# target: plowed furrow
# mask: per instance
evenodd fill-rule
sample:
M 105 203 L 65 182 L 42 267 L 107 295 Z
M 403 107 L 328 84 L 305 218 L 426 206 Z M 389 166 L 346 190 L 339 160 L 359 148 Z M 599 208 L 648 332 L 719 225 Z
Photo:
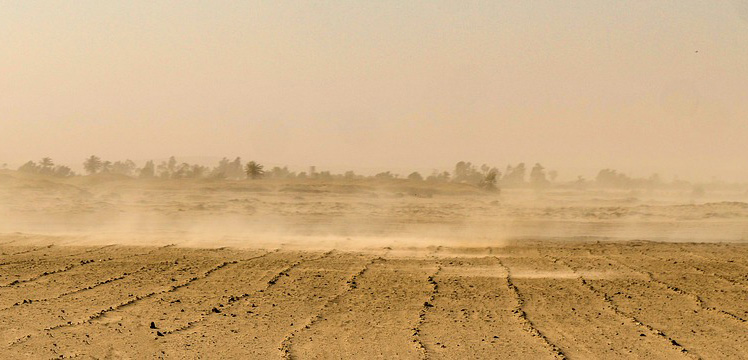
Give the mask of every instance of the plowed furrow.
M 69 271 L 77 267 L 87 265 L 96 262 L 96 260 L 81 260 L 79 263 L 69 264 L 61 268 L 56 269 L 44 272 L 25 279 L 15 280 L 9 283 L 0 286 L 0 288 L 6 288 L 16 286 L 20 284 L 28 283 L 36 281 L 43 277 L 51 275 Z M 105 259 L 103 260 L 99 260 L 99 262 L 107 261 L 112 259 Z
M 38 274 L 25 279 L 18 279 L 6 284 L 0 286 L 0 288 L 6 288 L 36 281 L 44 277 L 69 271 L 78 267 L 96 263 L 101 263 L 114 260 L 128 259 L 133 257 L 146 255 L 149 253 L 145 253 L 141 254 L 133 254 L 118 258 L 109 258 L 97 260 L 84 259 L 79 262 L 66 265 L 64 267 L 42 272 Z M 113 245 L 108 245 L 94 249 L 90 249 L 78 254 L 71 254 L 67 256 L 74 256 L 83 255 L 103 250 L 115 246 Z
M 304 262 L 318 260 L 328 256 L 333 252 L 329 251 L 316 258 L 307 260 L 302 259 L 294 262 L 285 267 L 274 275 L 268 280 L 266 286 L 259 292 L 264 292 L 268 291 L 275 286 L 282 277 L 289 276 L 289 272 L 296 268 Z M 204 312 L 200 318 L 187 323 L 183 326 L 162 332 L 163 336 L 174 334 L 188 330 L 205 321 L 212 315 L 218 314 L 212 310 L 210 311 Z M 245 301 L 253 296 L 253 294 L 246 293 L 241 295 L 231 296 L 226 303 L 219 303 L 212 309 L 220 309 L 221 312 L 229 311 L 232 307 L 242 301 Z M 266 256 L 270 253 L 254 258 L 255 259 Z
M 292 341 L 296 336 L 304 331 L 309 329 L 322 318 L 324 311 L 334 304 L 338 303 L 340 299 L 351 291 L 357 288 L 357 282 L 360 277 L 364 275 L 371 265 L 377 262 L 386 261 L 381 256 L 373 259 L 350 277 L 350 279 L 345 283 L 348 285 L 345 290 L 337 294 L 326 302 L 320 310 L 307 320 L 304 327 L 293 331 L 284 338 L 279 347 L 280 350 L 284 359 L 295 359 L 296 357 L 292 350 Z
M 650 278 L 645 271 L 640 271 L 635 267 L 613 258 L 604 256 L 607 261 L 613 262 L 634 273 L 643 275 L 643 280 L 620 280 L 618 284 L 608 281 L 604 282 L 595 280 L 595 288 L 606 294 L 622 313 L 627 314 L 641 322 L 648 324 L 654 329 L 666 334 L 671 339 L 677 339 L 677 343 L 688 349 L 689 353 L 706 358 L 731 358 L 748 351 L 744 344 L 748 342 L 744 323 L 716 311 L 704 310 L 696 299 L 667 284 Z
M 132 272 L 126 272 L 119 276 L 100 281 L 93 284 L 70 291 L 61 293 L 59 295 L 49 298 L 33 299 L 29 299 L 13 304 L 12 306 L 0 309 L 0 311 L 4 311 L 12 309 L 14 307 L 28 304 L 53 301 L 72 295 L 95 289 L 101 286 L 113 283 L 117 281 L 122 280 L 130 276 L 135 275 L 148 270 L 151 266 L 146 265 Z
M 352 356 L 363 358 L 417 358 L 421 356 L 413 341 L 413 327 L 419 320 L 419 313 L 423 307 L 424 301 L 432 292 L 432 287 L 424 281 L 436 270 L 432 260 L 405 258 L 389 258 L 385 261 L 373 263 L 366 272 L 356 280 L 356 286 L 330 306 L 313 326 L 293 338 L 293 355 L 302 358 L 348 358 Z
M 221 312 L 227 311 L 238 302 L 252 296 L 252 295 L 248 293 L 231 295 L 226 303 L 217 303 L 209 310 L 201 314 L 199 318 L 188 322 L 185 325 L 172 329 L 160 331 L 161 336 L 165 336 L 174 334 L 188 330 L 201 323 L 207 320 L 209 316 L 217 312 L 212 309 L 220 309 Z M 303 262 L 302 260 L 293 263 L 281 270 L 269 280 L 263 291 L 267 291 L 269 289 L 284 275 Z M 251 258 L 242 260 L 241 262 L 247 262 L 263 258 L 278 251 L 278 250 L 270 252 Z
M 128 276 L 142 272 L 149 268 L 153 263 L 138 266 L 135 262 L 130 263 L 125 261 L 140 256 L 149 256 L 166 247 L 162 247 L 143 253 L 137 253 L 119 257 L 105 261 L 97 261 L 90 265 L 88 270 L 71 273 L 56 272 L 57 276 L 48 277 L 55 274 L 49 272 L 47 281 L 33 283 L 29 286 L 17 287 L 4 287 L 8 294 L 3 294 L 4 298 L 2 302 L 6 307 L 0 310 L 6 310 L 15 306 L 54 300 L 70 295 L 93 289 L 103 285 L 124 279 Z M 18 302 L 14 303 L 8 303 L 14 296 Z M 115 267 L 110 263 L 114 261 L 118 262 Z M 123 268 L 117 275 L 117 267 Z M 89 282 L 89 277 L 97 281 Z M 80 283 L 90 283 L 81 287 Z M 110 276 L 102 280 L 97 280 L 106 276 Z
M 513 312 L 517 315 L 525 330 L 534 336 L 542 339 L 551 354 L 558 359 L 567 359 L 567 357 L 562 350 L 542 333 L 533 323 L 528 317 L 524 309 L 525 300 L 522 294 L 512 280 L 511 270 L 503 263 L 499 257 L 495 257 L 499 265 L 503 268 L 506 273 L 506 280 L 507 286 L 516 299 L 516 306 Z
M 47 246 L 38 247 L 13 253 L 7 254 L 1 256 L 14 256 L 27 254 L 38 251 L 52 248 L 55 245 L 45 245 Z M 17 263 L 27 261 L 29 260 L 14 260 L 16 261 L 9 260 L 11 261 L 7 261 L 0 263 L 0 266 Z
M 713 277 L 720 280 L 728 283 L 733 286 L 748 289 L 748 284 L 742 282 L 736 281 L 723 275 L 717 273 L 713 271 L 708 271 L 696 265 L 692 265 L 691 267 L 698 272 L 705 275 Z
M 647 276 L 649 280 L 662 286 L 674 292 L 692 299 L 698 307 L 706 311 L 714 312 L 723 316 L 726 318 L 737 321 L 742 323 L 746 323 L 746 320 L 732 313 L 715 307 L 707 306 L 701 297 L 697 294 L 683 289 L 677 286 L 674 286 L 657 278 L 654 273 L 642 267 L 637 267 L 629 265 L 624 265 L 628 268 L 634 271 L 638 272 Z M 640 255 L 652 258 L 644 253 Z
M 671 347 L 682 353 L 687 355 L 692 358 L 697 359 L 702 359 L 699 355 L 694 352 L 687 349 L 677 341 L 666 334 L 662 331 L 642 322 L 635 317 L 620 310 L 609 296 L 596 288 L 586 279 L 579 273 L 579 270 L 563 260 L 552 256 L 547 256 L 555 263 L 560 263 L 573 271 L 582 285 L 604 301 L 608 307 L 620 317 L 625 320 L 643 329 L 651 335 L 664 339 L 663 346 Z
M 442 270 L 442 266 L 438 264 L 436 271 L 426 279 L 432 288 L 428 298 L 424 303 L 422 307 L 419 311 L 418 321 L 413 328 L 413 341 L 420 353 L 422 359 L 429 359 L 429 350 L 421 338 L 421 327 L 425 322 L 427 313 L 433 305 L 438 294 L 438 283 L 436 282 L 436 278 Z
M 94 320 L 101 318 L 107 314 L 124 308 L 132 305 L 156 295 L 177 291 L 178 289 L 186 287 L 198 280 L 207 278 L 208 277 L 215 272 L 237 262 L 238 261 L 230 261 L 228 262 L 224 262 L 208 270 L 201 275 L 193 277 L 177 285 L 172 286 L 165 290 L 157 291 L 153 291 L 143 295 L 138 295 L 120 304 L 101 310 L 89 315 L 84 320 L 55 325 L 44 329 L 46 331 L 51 331 L 78 326 L 92 322 Z M 14 341 L 10 344 L 11 346 L 19 344 L 33 336 L 31 335 L 27 335 Z

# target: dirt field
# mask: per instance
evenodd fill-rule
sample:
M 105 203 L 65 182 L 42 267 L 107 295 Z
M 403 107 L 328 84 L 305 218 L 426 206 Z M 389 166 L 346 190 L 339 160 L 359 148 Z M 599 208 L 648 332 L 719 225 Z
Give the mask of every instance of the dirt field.
M 80 179 L 58 181 L 22 178 L 10 172 L 0 177 L 0 355 L 4 358 L 226 358 L 249 359 L 295 358 L 428 359 L 499 358 L 704 358 L 709 359 L 748 358 L 748 203 L 729 201 L 730 194 L 716 194 L 704 201 L 687 200 L 681 194 L 554 190 L 541 194 L 516 189 L 492 195 L 457 186 L 435 186 L 250 182 L 152 182 Z
M 5 357 L 52 358 L 145 358 L 165 356 L 171 358 L 502 358 L 745 358 L 748 354 L 748 246 L 737 244 L 671 244 L 647 242 L 524 242 L 498 247 L 479 248 L 383 249 L 376 251 L 299 251 L 279 249 L 238 250 L 225 248 L 199 249 L 174 246 L 146 247 L 106 246 L 86 247 L 53 245 L 65 239 L 18 236 L 1 237 L 0 348 Z

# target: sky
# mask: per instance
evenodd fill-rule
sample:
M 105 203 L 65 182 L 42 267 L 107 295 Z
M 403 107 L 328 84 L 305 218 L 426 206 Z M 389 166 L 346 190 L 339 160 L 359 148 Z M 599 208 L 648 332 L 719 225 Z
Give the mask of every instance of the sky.
M 448 169 L 461 160 L 504 166 L 512 162 L 541 163 L 568 179 L 594 175 L 600 168 L 614 168 L 637 177 L 657 172 L 667 177 L 748 181 L 748 0 L 566 1 L 379 0 L 375 1 L 0 1 L 0 162 L 14 165 L 46 156 L 79 167 L 84 158 L 94 153 L 106 159 L 210 158 L 228 156 L 299 167 L 367 170 Z

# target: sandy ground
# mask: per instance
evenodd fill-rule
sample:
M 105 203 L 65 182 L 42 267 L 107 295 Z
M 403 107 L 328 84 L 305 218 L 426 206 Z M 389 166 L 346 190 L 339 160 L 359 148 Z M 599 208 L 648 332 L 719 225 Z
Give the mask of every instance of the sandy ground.
M 519 190 L 488 195 L 460 185 L 441 186 L 395 183 L 381 184 L 242 182 L 144 182 L 81 178 L 66 180 L 25 178 L 11 172 L 0 175 L 0 355 L 4 358 L 161 358 L 324 359 L 603 358 L 748 358 L 748 203 L 729 200 L 743 195 L 717 194 L 698 202 L 673 192 L 643 192 L 556 190 L 541 193 Z
M 53 245 L 65 239 L 18 235 L 0 237 L 0 351 L 7 358 L 154 358 L 448 358 L 745 358 L 748 354 L 748 246 L 740 244 L 672 244 L 648 242 L 524 242 L 484 248 L 382 249 L 378 251 L 303 251 L 279 249 L 236 250 L 228 248 L 202 249 L 173 246 L 150 247 Z

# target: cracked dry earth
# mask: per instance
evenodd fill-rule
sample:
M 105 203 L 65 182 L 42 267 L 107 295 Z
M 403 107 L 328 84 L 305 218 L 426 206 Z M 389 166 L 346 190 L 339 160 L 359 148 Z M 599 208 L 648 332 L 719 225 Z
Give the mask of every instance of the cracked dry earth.
M 306 251 L 279 249 L 202 249 L 181 247 L 71 246 L 39 243 L 8 237 L 0 239 L 0 353 L 3 358 L 216 358 L 261 359 L 371 358 L 434 359 L 501 358 L 514 359 L 591 358 L 704 359 L 748 358 L 748 248 L 745 244 L 519 241 L 499 247 L 474 248 L 444 247 L 423 249 L 401 248 L 364 251 Z

